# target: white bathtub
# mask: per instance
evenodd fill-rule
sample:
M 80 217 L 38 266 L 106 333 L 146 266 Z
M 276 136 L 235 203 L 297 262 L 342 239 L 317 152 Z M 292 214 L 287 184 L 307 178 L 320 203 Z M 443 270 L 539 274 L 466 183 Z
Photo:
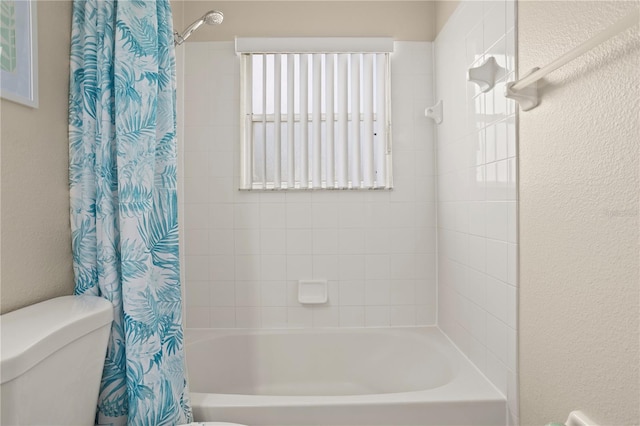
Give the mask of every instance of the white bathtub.
M 305 425 L 435 425 L 505 425 L 506 400 L 435 327 L 416 328 L 308 330 L 237 330 L 186 329 L 186 352 L 192 403 L 195 421 L 224 421 L 266 426 Z

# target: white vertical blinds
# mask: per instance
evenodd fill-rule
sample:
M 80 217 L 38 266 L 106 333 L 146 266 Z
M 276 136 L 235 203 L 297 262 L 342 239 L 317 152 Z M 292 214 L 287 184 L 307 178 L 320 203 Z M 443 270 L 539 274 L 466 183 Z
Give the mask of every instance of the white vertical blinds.
M 241 189 L 380 189 L 392 187 L 391 172 L 389 93 L 389 53 L 328 53 L 324 52 L 304 53 L 292 53 L 275 50 L 279 53 L 246 53 L 242 54 L 243 136 Z
M 278 113 L 274 113 L 274 170 L 282 170 L 281 162 L 282 160 L 281 138 L 282 132 L 282 126 L 281 122 L 282 116 Z M 282 55 L 280 54 L 276 54 L 274 59 L 274 93 L 281 94 L 281 81 L 282 77 L 281 73 Z M 278 188 L 282 186 L 282 173 L 274 173 L 273 183 L 274 187 Z M 282 110 L 281 96 L 274 96 L 274 112 L 277 112 Z
M 300 172 L 298 178 L 300 188 L 309 188 L 309 175 L 308 171 L 309 159 L 308 151 L 309 147 L 308 115 L 309 101 L 309 94 L 308 85 L 309 81 L 308 64 L 308 54 L 299 55 L 300 62 L 299 69 L 300 94 L 299 101 L 299 134 L 298 143 L 294 144 L 294 150 L 299 148 L 300 158 L 297 164 Z
M 339 130 L 337 163 L 339 170 L 337 178 L 337 187 L 340 188 L 348 187 L 348 131 L 349 127 L 348 102 L 348 86 L 349 64 L 349 54 L 339 54 L 338 84 L 338 95 L 339 100 L 337 108 L 338 110 L 338 128 Z
M 287 183 L 286 188 L 292 189 L 295 188 L 295 156 L 294 152 L 295 138 L 295 131 L 294 127 L 295 119 L 294 107 L 286 107 L 287 117 Z M 286 88 L 287 96 L 287 106 L 293 106 L 295 102 L 295 80 L 294 73 L 295 69 L 294 56 L 293 54 L 287 54 L 287 84 Z M 251 141 L 245 139 L 244 144 L 251 144 Z M 242 188 L 245 189 L 250 189 L 249 185 Z M 251 117 L 251 114 L 246 113 L 246 117 Z M 251 83 L 245 83 L 249 85 Z

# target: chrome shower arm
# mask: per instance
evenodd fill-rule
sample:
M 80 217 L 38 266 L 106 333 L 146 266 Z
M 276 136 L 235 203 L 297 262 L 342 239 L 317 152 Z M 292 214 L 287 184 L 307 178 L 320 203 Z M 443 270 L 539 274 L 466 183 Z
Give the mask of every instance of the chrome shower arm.
M 189 36 L 195 31 L 203 24 L 214 25 L 221 24 L 224 18 L 223 13 L 215 10 L 211 10 L 204 15 L 199 19 L 195 21 L 185 29 L 182 33 L 174 32 L 174 45 L 178 46 L 184 43 Z

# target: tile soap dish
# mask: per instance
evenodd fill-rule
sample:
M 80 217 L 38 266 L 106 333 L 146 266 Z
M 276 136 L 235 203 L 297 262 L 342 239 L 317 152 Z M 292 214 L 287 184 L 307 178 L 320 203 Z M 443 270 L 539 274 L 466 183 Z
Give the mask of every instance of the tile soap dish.
M 327 280 L 298 280 L 298 301 L 302 304 L 322 304 L 327 303 L 328 299 Z

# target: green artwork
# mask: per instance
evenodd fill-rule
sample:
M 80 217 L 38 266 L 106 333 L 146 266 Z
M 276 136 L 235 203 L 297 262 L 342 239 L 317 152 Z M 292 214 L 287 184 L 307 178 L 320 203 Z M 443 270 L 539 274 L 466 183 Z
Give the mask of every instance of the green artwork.
M 15 26 L 15 13 L 14 0 L 0 0 L 0 68 L 5 71 L 10 72 L 15 72 L 17 62 Z

